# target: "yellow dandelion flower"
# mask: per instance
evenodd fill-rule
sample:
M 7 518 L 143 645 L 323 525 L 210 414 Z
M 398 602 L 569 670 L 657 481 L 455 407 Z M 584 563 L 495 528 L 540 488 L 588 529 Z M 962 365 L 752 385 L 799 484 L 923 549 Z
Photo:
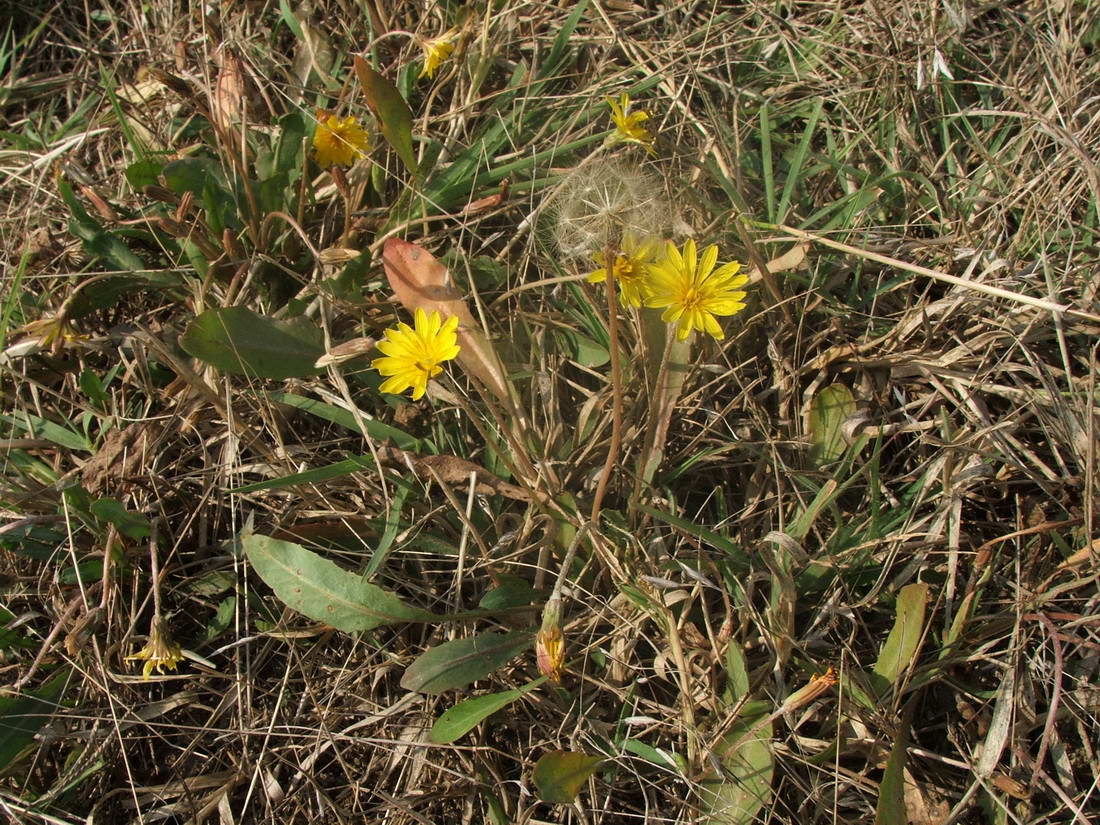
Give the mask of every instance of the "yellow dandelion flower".
M 439 37 L 431 39 L 425 39 L 418 41 L 424 53 L 424 65 L 418 77 L 426 76 L 430 79 L 434 77 L 435 72 L 443 62 L 449 58 L 454 49 L 454 42 L 457 36 L 457 31 L 452 29 Z
M 425 393 L 428 381 L 442 372 L 441 362 L 455 358 L 460 348 L 456 342 L 457 316 L 451 316 L 444 322 L 439 312 L 434 310 L 429 316 L 421 309 L 416 309 L 414 322 L 415 329 L 404 323 L 385 331 L 385 340 L 378 343 L 377 347 L 386 357 L 372 360 L 372 367 L 388 378 L 380 386 L 381 392 L 399 394 L 412 387 L 412 400 L 419 400 Z
M 653 135 L 641 124 L 649 119 L 649 113 L 644 110 L 630 111 L 630 99 L 628 94 L 623 93 L 617 102 L 611 97 L 607 97 L 606 101 L 610 106 L 612 119 L 617 131 L 608 139 L 612 142 L 624 142 L 635 143 L 645 147 L 650 154 L 655 154 Z
M 660 249 L 659 241 L 651 238 L 639 239 L 634 233 L 626 232 L 623 237 L 620 251 L 616 256 L 610 268 L 619 291 L 619 299 L 622 306 L 640 307 L 644 303 L 645 295 L 646 266 L 655 260 Z M 592 259 L 602 267 L 588 274 L 587 281 L 594 283 L 604 282 L 607 276 L 605 253 L 601 251 L 593 254 Z
M 357 159 L 364 157 L 369 147 L 369 139 L 367 133 L 352 115 L 340 120 L 336 115 L 320 109 L 317 113 L 317 124 L 313 139 L 314 154 L 319 165 L 325 169 L 334 165 L 343 166 L 351 166 Z
M 739 274 L 740 264 L 734 261 L 715 268 L 719 251 L 715 244 L 703 250 L 702 259 L 698 261 L 695 241 L 687 240 L 682 253 L 671 242 L 667 243 L 664 259 L 647 267 L 646 306 L 656 308 L 666 308 L 661 320 L 677 324 L 677 339 L 684 340 L 695 330 L 704 331 L 720 341 L 724 334 L 715 317 L 732 315 L 745 308 L 745 292 L 738 289 L 748 282 L 747 276 Z
M 179 663 L 183 658 L 180 646 L 172 640 L 159 616 L 155 616 L 151 624 L 150 631 L 146 645 L 135 654 L 126 657 L 126 661 L 144 660 L 143 673 L 143 678 L 149 679 L 154 669 L 159 673 L 163 675 L 165 668 L 174 671 Z

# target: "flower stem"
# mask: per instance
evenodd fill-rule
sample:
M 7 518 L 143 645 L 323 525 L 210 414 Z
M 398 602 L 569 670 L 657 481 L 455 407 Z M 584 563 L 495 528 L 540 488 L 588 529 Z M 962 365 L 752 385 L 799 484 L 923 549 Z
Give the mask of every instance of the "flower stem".
M 608 309 L 608 323 L 613 401 L 613 414 L 611 439 L 606 460 L 602 469 L 594 499 L 590 519 L 593 525 L 597 525 L 603 499 L 605 495 L 610 476 L 617 461 L 621 442 L 622 408 L 622 385 L 618 343 L 618 315 L 616 303 L 616 286 L 611 264 L 615 260 L 616 250 L 609 244 L 605 250 L 604 254 L 608 272 L 605 280 Z

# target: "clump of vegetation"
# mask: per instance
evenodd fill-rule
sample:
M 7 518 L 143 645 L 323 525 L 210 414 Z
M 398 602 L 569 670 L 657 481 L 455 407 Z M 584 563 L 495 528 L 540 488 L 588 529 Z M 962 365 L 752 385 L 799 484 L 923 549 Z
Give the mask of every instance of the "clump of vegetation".
M 200 21 L 163 6 L 58 8 L 40 20 L 13 17 L 0 37 L 6 175 L 0 339 L 1 530 L 0 806 L 18 821 L 469 821 L 888 823 L 1089 823 L 1097 811 L 1097 377 L 1096 190 L 1086 159 L 1097 135 L 1087 112 L 1097 30 L 1086 6 L 847 10 L 799 4 L 666 8 L 582 2 L 568 9 L 510 4 L 224 9 Z

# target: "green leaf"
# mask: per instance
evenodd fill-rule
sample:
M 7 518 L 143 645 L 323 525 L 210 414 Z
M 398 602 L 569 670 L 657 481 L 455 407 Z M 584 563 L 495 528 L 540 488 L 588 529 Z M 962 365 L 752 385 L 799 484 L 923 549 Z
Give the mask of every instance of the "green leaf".
M 65 534 L 48 527 L 31 523 L 9 523 L 6 530 L 0 536 L 0 548 L 40 561 L 49 561 L 61 545 L 68 542 Z
M 236 596 L 231 595 L 221 600 L 219 604 L 215 615 L 204 628 L 203 640 L 209 642 L 218 638 L 230 627 L 233 622 L 236 606 Z
M 245 493 L 271 489 L 277 489 L 319 482 L 365 470 L 374 471 L 378 468 L 374 457 L 368 454 L 356 456 L 328 465 L 276 478 L 248 484 L 228 491 L 232 493 Z M 387 430 L 376 431 L 368 425 L 368 432 L 375 437 L 381 439 L 387 437 L 381 434 L 394 429 L 375 421 Z M 412 438 L 403 433 L 404 438 Z M 417 439 L 418 444 L 423 443 Z
M 124 535 L 133 539 L 141 539 L 147 537 L 151 531 L 151 526 L 149 520 L 144 514 L 127 511 L 119 501 L 109 498 L 101 498 L 90 505 L 90 512 L 98 519 L 114 525 Z
M 559 804 L 570 804 L 574 801 L 582 786 L 604 761 L 602 757 L 593 756 L 578 752 L 552 751 L 543 755 L 535 765 L 532 777 L 540 798 L 545 802 Z
M 96 408 L 100 411 L 107 411 L 109 404 L 109 399 L 106 393 L 102 382 L 93 370 L 86 369 L 81 372 L 79 379 L 79 385 L 83 393 Z
M 311 618 L 346 632 L 357 632 L 392 623 L 433 621 L 444 617 L 407 605 L 394 594 L 374 585 L 297 544 L 255 534 L 243 536 L 241 543 L 248 559 L 260 577 L 287 606 Z
M 156 289 L 171 289 L 180 287 L 184 282 L 178 274 L 170 272 L 155 272 L 146 270 L 142 272 L 122 274 L 96 281 L 81 289 L 72 302 L 68 314 L 70 319 L 77 320 L 97 311 L 115 307 L 122 296 L 138 291 Z M 140 262 L 136 262 L 140 268 Z
M 816 465 L 828 464 L 841 458 L 847 447 L 843 434 L 843 422 L 856 411 L 855 401 L 850 390 L 842 384 L 834 384 L 820 390 L 815 396 L 811 405 L 809 420 L 809 426 L 811 442 L 811 458 Z
M 749 693 L 750 683 L 746 658 L 738 643 L 734 640 L 727 645 L 726 658 L 727 681 L 723 697 L 726 704 L 732 706 L 742 699 Z
M 25 648 L 37 648 L 40 644 L 37 640 L 28 638 L 17 630 L 0 627 L 0 651 Z M 7 609 L 0 607 L 0 625 L 5 625 L 16 620 L 16 616 Z
M 162 173 L 166 187 L 178 194 L 189 192 L 197 197 L 202 197 L 207 188 L 211 187 L 225 191 L 225 179 L 220 166 L 214 160 L 204 157 L 190 157 L 169 162 L 163 168 Z
M 743 550 L 729 539 L 715 532 L 699 526 L 689 520 L 657 509 L 646 505 L 638 505 L 638 509 L 707 543 L 727 554 L 726 562 L 736 571 L 744 572 L 749 569 L 748 560 Z
M 141 191 L 144 187 L 158 184 L 160 175 L 163 169 L 163 162 L 156 160 L 147 159 L 137 161 L 129 165 L 124 172 L 127 181 L 134 190 Z
M 300 111 L 295 110 L 279 119 L 279 136 L 276 144 L 275 161 L 276 172 L 284 174 L 288 180 L 294 180 L 301 168 L 303 151 L 303 142 L 307 131 L 305 119 Z
M 546 677 L 539 677 L 520 688 L 471 698 L 461 701 L 443 713 L 437 720 L 429 733 L 429 741 L 438 744 L 448 744 L 462 737 L 482 721 L 510 704 L 546 681 Z
M 590 368 L 597 368 L 602 366 L 610 360 L 610 354 L 607 348 L 594 339 L 571 330 L 562 330 L 562 334 L 567 342 L 571 358 L 582 366 Z
M 393 148 L 411 173 L 416 174 L 417 166 L 411 135 L 413 116 L 410 108 L 393 83 L 372 68 L 367 61 L 357 55 L 354 59 L 355 71 L 366 96 L 367 102 L 378 122 L 384 138 Z
M 768 722 L 762 724 L 758 717 L 737 720 L 715 750 L 726 773 L 732 781 L 721 779 L 707 779 L 702 782 L 700 788 L 703 816 L 699 822 L 709 825 L 748 825 L 755 821 L 756 814 L 770 799 L 772 794 L 771 785 L 773 773 L 772 724 Z
M 363 572 L 365 578 L 372 578 L 384 562 L 401 528 L 401 512 L 406 500 L 413 489 L 413 485 L 402 480 L 394 484 L 394 490 L 392 500 L 387 512 L 384 527 L 380 537 Z
M 624 751 L 631 753 L 663 768 L 675 770 L 682 774 L 686 774 L 688 766 L 685 758 L 677 753 L 654 747 L 636 739 L 628 739 L 623 742 Z
M 354 415 L 348 410 L 327 403 L 290 393 L 280 392 L 273 392 L 268 395 L 273 401 L 290 406 L 343 427 L 357 434 L 362 434 Z M 424 441 L 399 429 L 363 415 L 363 423 L 367 434 L 379 441 L 392 440 L 393 444 L 401 449 L 420 453 L 424 451 Z
M 121 239 L 104 229 L 83 207 L 69 183 L 63 178 L 59 176 L 57 183 L 59 193 L 72 215 L 68 228 L 71 234 L 82 241 L 85 249 L 91 254 L 107 261 L 116 269 L 124 271 L 133 271 L 145 269 L 144 264 Z
M 875 825 L 901 825 L 909 821 L 904 798 L 904 775 L 907 755 L 908 735 L 908 720 L 905 720 L 897 739 L 892 746 L 884 774 L 879 787 L 879 798 L 876 806 Z
M 358 456 L 322 467 L 250 484 L 232 489 L 228 492 L 240 494 L 270 489 L 279 489 L 306 484 L 316 483 L 367 469 L 373 469 L 376 465 L 372 457 L 368 456 Z
M 406 670 L 401 680 L 401 686 L 407 690 L 429 694 L 441 693 L 447 690 L 465 687 L 475 681 L 486 677 L 498 668 L 503 666 L 531 644 L 532 634 L 525 631 L 511 631 L 503 634 L 491 631 L 471 637 L 450 641 L 430 649 L 418 657 Z
M 929 589 L 929 584 L 915 583 L 906 586 L 899 592 L 895 607 L 895 622 L 881 650 L 871 675 L 872 686 L 880 699 L 894 685 L 898 683 L 917 653 L 923 637 L 925 612 Z
M 67 449 L 90 452 L 93 448 L 87 438 L 50 420 L 39 417 L 21 410 L 17 415 L 0 414 L 0 420 L 23 430 L 33 437 L 45 439 Z
M 26 695 L 12 695 L 0 697 L 0 771 L 4 770 L 33 740 L 38 731 L 42 729 L 57 706 L 60 697 L 68 681 L 69 671 L 65 669 L 54 676 L 39 690 Z
M 577 25 L 588 6 L 588 0 L 580 0 L 563 24 L 554 41 L 543 65 L 539 72 L 539 77 L 547 77 L 556 72 L 559 63 L 565 55 L 565 51 L 571 39 Z
M 310 320 L 302 316 L 286 321 L 279 321 L 261 316 L 244 307 L 234 306 L 205 311 L 191 322 L 180 340 L 181 347 L 189 354 L 226 372 L 276 380 L 314 375 L 322 372 L 313 365 L 324 352 L 322 331 Z
M 776 210 L 776 220 L 784 223 L 791 202 L 795 186 L 800 180 L 804 162 L 808 153 L 817 123 L 823 110 L 824 98 L 818 98 L 808 119 L 800 142 L 793 156 L 778 206 Z
M 235 586 L 237 578 L 233 570 L 229 569 L 217 569 L 204 572 L 196 578 L 186 581 L 181 587 L 186 591 L 200 596 L 211 597 L 221 594 Z
M 498 610 L 529 605 L 543 595 L 542 591 L 537 590 L 526 580 L 517 576 L 501 575 L 498 586 L 488 591 L 479 602 L 479 607 L 488 610 Z

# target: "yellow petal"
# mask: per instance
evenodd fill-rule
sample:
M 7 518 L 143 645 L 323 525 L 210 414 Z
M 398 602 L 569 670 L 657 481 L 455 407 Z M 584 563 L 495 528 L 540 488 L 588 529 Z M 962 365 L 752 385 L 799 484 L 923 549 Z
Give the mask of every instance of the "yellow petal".
M 712 244 L 705 249 L 695 277 L 698 282 L 704 281 L 714 268 L 717 261 L 718 253 L 718 246 Z

